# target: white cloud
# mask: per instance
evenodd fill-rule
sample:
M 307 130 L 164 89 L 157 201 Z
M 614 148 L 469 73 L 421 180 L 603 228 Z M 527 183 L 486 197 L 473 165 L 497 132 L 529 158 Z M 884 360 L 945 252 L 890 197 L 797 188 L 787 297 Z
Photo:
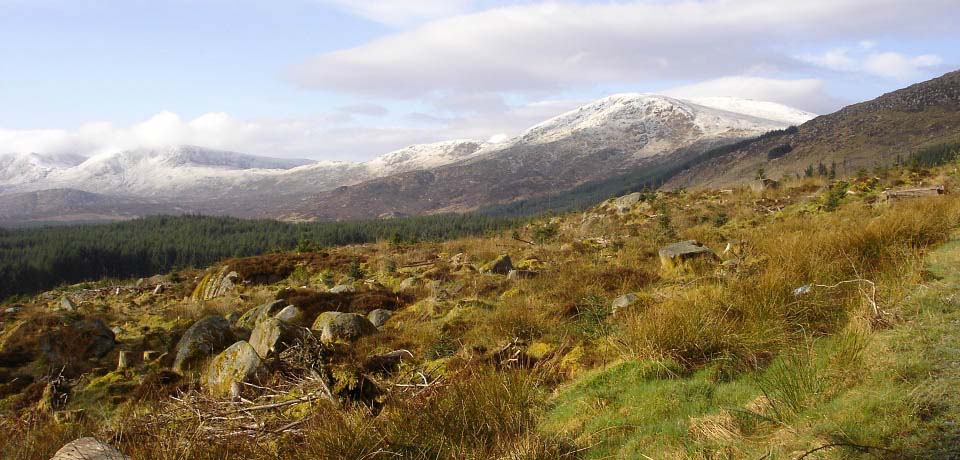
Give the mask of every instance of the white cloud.
M 690 97 L 726 96 L 765 101 L 775 102 L 816 113 L 829 113 L 841 107 L 846 101 L 839 100 L 829 95 L 825 89 L 825 82 L 819 79 L 777 79 L 752 76 L 730 76 L 678 87 L 665 91 L 666 94 L 681 98 Z
M 330 138 L 338 131 L 348 125 L 349 118 L 338 114 L 333 114 L 304 119 L 265 119 L 249 121 L 239 120 L 225 113 L 207 113 L 191 120 L 184 120 L 179 114 L 163 111 L 141 122 L 125 127 L 120 127 L 104 122 L 88 123 L 75 130 L 52 129 L 34 130 L 0 129 L 0 153 L 17 153 L 76 154 L 88 156 L 136 148 L 151 148 L 187 144 L 281 157 L 330 157 L 349 158 L 350 151 L 337 152 L 324 147 L 331 145 Z
M 938 55 L 928 54 L 909 56 L 900 53 L 875 51 L 876 43 L 869 41 L 862 41 L 857 49 L 843 47 L 831 49 L 821 54 L 808 54 L 799 56 L 800 59 L 814 65 L 835 71 L 860 73 L 903 81 L 918 78 L 925 71 L 939 66 L 943 61 Z
M 467 114 L 450 113 L 444 116 L 419 116 L 413 114 L 393 120 L 389 118 L 378 118 L 375 126 L 361 123 L 346 115 L 345 111 L 380 112 L 373 107 L 363 106 L 308 118 L 242 120 L 221 112 L 207 113 L 190 120 L 170 111 L 162 111 L 141 122 L 123 127 L 105 122 L 88 123 L 74 130 L 52 129 L 18 130 L 0 128 L 0 154 L 14 153 L 73 154 L 88 156 L 138 148 L 153 148 L 185 144 L 277 157 L 304 158 L 361 161 L 408 145 L 459 138 L 485 139 L 506 133 L 515 134 L 528 127 L 579 105 L 580 101 L 546 101 L 516 106 L 478 105 L 480 110 Z
M 927 54 L 911 57 L 893 52 L 885 52 L 883 53 L 875 53 L 868 56 L 863 63 L 863 69 L 867 72 L 879 76 L 892 78 L 900 80 L 909 80 L 916 77 L 921 74 L 923 70 L 941 65 L 942 60 L 939 56 L 931 54 Z
M 359 103 L 340 107 L 338 110 L 342 113 L 350 115 L 358 115 L 376 117 L 386 116 L 390 112 L 387 108 L 377 104 L 371 103 Z
M 476 2 L 472 0 L 321 0 L 322 3 L 326 3 L 362 17 L 381 23 L 398 26 L 434 19 L 464 12 Z
M 818 0 L 773 2 L 766 0 L 693 0 L 677 2 L 615 2 L 594 4 L 550 3 L 505 7 L 441 19 L 352 48 L 326 53 L 292 69 L 292 78 L 303 87 L 396 97 L 413 97 L 436 92 L 483 92 L 551 90 L 607 83 L 632 83 L 653 79 L 706 79 L 737 74 L 758 65 L 776 69 L 802 68 L 797 59 L 776 50 L 795 45 L 799 36 L 813 44 L 852 39 L 882 30 L 886 33 L 906 32 L 920 34 L 945 29 L 957 15 L 955 0 Z M 843 56 L 834 56 L 841 66 Z

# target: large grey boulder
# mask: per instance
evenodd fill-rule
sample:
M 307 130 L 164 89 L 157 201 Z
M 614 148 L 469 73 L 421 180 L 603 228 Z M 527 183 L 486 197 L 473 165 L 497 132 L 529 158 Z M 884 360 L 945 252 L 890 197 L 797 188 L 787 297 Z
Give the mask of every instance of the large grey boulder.
M 382 326 L 394 315 L 394 311 L 383 309 L 375 309 L 368 314 L 367 318 L 374 326 L 378 328 Z
M 290 324 L 299 325 L 304 321 L 305 317 L 304 313 L 297 307 L 293 305 L 288 305 L 278 312 L 274 317 L 275 318 Z
M 196 370 L 206 359 L 218 353 L 235 341 L 235 336 L 231 330 L 229 322 L 223 317 L 216 315 L 210 315 L 194 323 L 183 335 L 177 345 L 173 366 L 173 370 L 179 373 Z
M 129 458 L 111 445 L 101 442 L 94 438 L 90 437 L 83 437 L 75 440 L 65 445 L 55 453 L 51 460 L 129 460 Z
M 678 271 L 686 269 L 695 269 L 699 265 L 708 265 L 717 263 L 721 260 L 712 249 L 695 240 L 688 240 L 669 245 L 659 250 L 659 256 L 661 263 L 663 269 L 669 271 Z
M 321 333 L 321 341 L 328 343 L 333 342 L 351 342 L 364 336 L 374 334 L 378 332 L 377 328 L 365 317 L 361 315 L 353 313 L 333 312 L 323 312 L 315 321 L 311 329 Z
M 248 310 L 237 320 L 235 326 L 242 329 L 253 330 L 257 324 L 275 315 L 287 305 L 284 300 L 273 300 Z
M 276 318 L 269 318 L 257 324 L 250 337 L 249 343 L 261 358 L 265 359 L 274 353 L 282 352 L 284 348 L 292 344 L 296 338 L 298 328 Z
M 222 396 L 231 394 L 238 387 L 245 383 L 260 383 L 267 378 L 267 372 L 258 353 L 248 342 L 240 341 L 232 345 L 214 358 L 207 370 L 205 382 L 207 391 L 215 395 Z

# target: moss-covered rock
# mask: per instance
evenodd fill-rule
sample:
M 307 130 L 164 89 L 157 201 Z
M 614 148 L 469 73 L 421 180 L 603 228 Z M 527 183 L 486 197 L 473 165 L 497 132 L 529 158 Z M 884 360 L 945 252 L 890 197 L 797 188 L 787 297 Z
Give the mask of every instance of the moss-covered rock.
M 208 367 L 205 382 L 205 387 L 208 392 L 217 396 L 226 396 L 236 392 L 236 388 L 242 388 L 242 383 L 259 383 L 266 379 L 267 372 L 258 353 L 248 342 L 240 341 L 232 345 L 214 358 Z
M 481 272 L 507 275 L 514 267 L 510 256 L 506 254 L 502 254 L 492 261 L 486 264 L 481 268 Z
M 361 337 L 373 334 L 377 332 L 377 328 L 365 317 L 359 314 L 338 312 L 323 312 L 315 321 L 311 329 L 321 333 L 321 340 L 326 343 L 337 342 L 351 342 Z
M 291 345 L 297 338 L 297 333 L 299 329 L 294 326 L 276 318 L 268 318 L 258 324 L 252 333 L 249 342 L 261 358 L 265 359 L 272 354 L 281 352 L 287 347 Z
M 236 327 L 253 331 L 257 324 L 275 315 L 285 308 L 287 302 L 283 300 L 274 300 L 252 308 L 245 312 L 237 321 L 235 325 Z
M 204 360 L 218 353 L 235 341 L 235 337 L 228 322 L 223 317 L 216 315 L 210 315 L 194 323 L 183 335 L 177 345 L 176 354 L 172 368 L 175 372 L 184 373 L 194 371 L 198 369 Z

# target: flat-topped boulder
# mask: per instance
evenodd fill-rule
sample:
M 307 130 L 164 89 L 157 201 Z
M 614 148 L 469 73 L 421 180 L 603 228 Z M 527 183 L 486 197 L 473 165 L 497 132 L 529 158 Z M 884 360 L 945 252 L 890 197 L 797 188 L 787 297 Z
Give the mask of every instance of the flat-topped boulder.
M 688 269 L 695 270 L 701 266 L 706 266 L 714 264 L 721 260 L 712 249 L 695 240 L 687 240 L 666 246 L 659 251 L 659 256 L 662 268 L 666 271 L 680 271 Z

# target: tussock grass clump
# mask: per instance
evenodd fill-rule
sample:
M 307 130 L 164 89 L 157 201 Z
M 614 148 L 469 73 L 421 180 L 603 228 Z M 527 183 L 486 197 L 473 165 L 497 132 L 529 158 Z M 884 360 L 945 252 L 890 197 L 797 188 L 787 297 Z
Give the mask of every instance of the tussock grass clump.
M 867 208 L 852 208 L 825 215 L 801 215 L 778 221 L 741 235 L 750 245 L 743 271 L 727 277 L 708 276 L 686 282 L 694 286 L 666 294 L 662 302 L 632 314 L 620 336 L 629 349 L 646 356 L 668 356 L 692 365 L 731 355 L 749 363 L 764 364 L 778 350 L 795 342 L 805 334 L 821 335 L 839 330 L 851 317 L 861 313 L 874 300 L 872 287 L 891 273 L 896 274 L 915 265 L 926 248 L 947 238 L 952 228 L 960 223 L 960 204 L 954 200 L 933 200 L 879 211 Z M 795 295 L 795 289 L 807 287 Z

